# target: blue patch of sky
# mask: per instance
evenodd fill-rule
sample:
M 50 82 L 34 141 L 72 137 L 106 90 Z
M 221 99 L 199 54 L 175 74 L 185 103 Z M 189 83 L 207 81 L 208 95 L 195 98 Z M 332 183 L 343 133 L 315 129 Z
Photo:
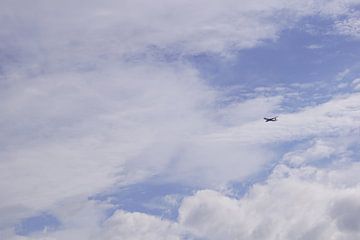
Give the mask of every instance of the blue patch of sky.
M 273 86 L 277 84 L 310 83 L 317 81 L 329 81 L 333 80 L 337 73 L 352 65 L 359 60 L 360 46 L 356 40 L 330 33 L 331 25 L 330 21 L 311 18 L 301 21 L 296 27 L 283 31 L 277 40 L 272 42 L 268 41 L 260 46 L 255 48 L 242 50 L 236 53 L 236 57 L 229 60 L 209 55 L 204 54 L 191 57 L 190 60 L 207 80 L 214 86 L 221 86 L 242 85 L 250 87 L 267 86 Z M 309 47 L 317 45 L 314 48 Z
M 174 183 L 163 183 L 151 181 L 148 181 L 120 188 L 114 189 L 110 192 L 106 193 L 102 193 L 90 198 L 99 201 L 106 201 L 114 205 L 115 207 L 107 212 L 110 217 L 117 208 L 131 212 L 140 212 L 157 216 L 173 220 L 176 220 L 178 215 L 178 208 L 181 201 L 184 196 L 192 195 L 191 194 L 195 189 L 186 186 Z M 175 202 L 167 202 L 166 197 L 172 198 Z
M 283 110 L 287 112 L 296 111 L 306 106 L 316 105 L 327 101 L 337 94 L 350 92 L 353 88 L 348 84 L 338 87 L 343 83 L 348 83 L 359 76 L 360 45 L 358 41 L 345 36 L 338 35 L 333 32 L 333 20 L 316 17 L 310 17 L 301 21 L 291 29 L 284 30 L 276 41 L 268 41 L 255 48 L 242 50 L 235 53 L 235 57 L 230 59 L 219 58 L 218 56 L 203 54 L 189 57 L 189 61 L 199 70 L 201 75 L 214 87 L 226 89 L 236 86 L 242 86 L 231 92 L 233 100 L 243 100 L 257 96 L 271 96 L 280 95 L 284 96 Z M 339 79 L 339 73 L 346 71 L 349 68 L 349 72 L 343 79 Z
M 354 145 L 349 148 L 349 153 L 350 151 L 352 161 L 359 162 L 360 162 L 360 155 L 359 144 L 355 144 L 357 145 Z M 360 132 L 359 135 L 357 136 L 360 136 Z
M 26 236 L 37 232 L 48 231 L 53 231 L 57 229 L 61 226 L 61 222 L 54 216 L 48 213 L 41 213 L 41 214 L 27 218 L 23 219 L 20 223 L 15 226 L 15 233 L 18 235 Z
M 274 168 L 277 164 L 275 162 L 271 162 L 265 166 L 259 171 L 242 181 L 234 181 L 229 183 L 228 186 L 231 190 L 231 196 L 239 199 L 242 198 L 245 194 L 249 192 L 250 188 L 255 184 L 261 183 L 267 180 L 269 176 L 272 172 Z

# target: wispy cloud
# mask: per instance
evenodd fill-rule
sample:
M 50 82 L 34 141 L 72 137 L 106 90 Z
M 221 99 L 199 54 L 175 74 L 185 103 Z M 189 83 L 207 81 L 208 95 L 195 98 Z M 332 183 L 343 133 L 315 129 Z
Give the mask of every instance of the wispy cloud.
M 307 45 L 306 48 L 309 49 L 320 49 L 324 47 L 322 45 L 314 44 L 310 44 L 312 45 Z
M 325 193 L 317 199 L 315 194 L 310 199 L 321 208 L 315 217 L 327 213 L 320 202 L 335 198 L 332 191 L 346 197 L 345 190 L 324 187 L 325 183 L 306 175 L 305 178 L 316 182 L 308 185 L 297 174 L 306 174 L 309 168 L 303 167 L 317 157 L 337 155 L 338 151 L 332 151 L 333 143 L 315 141 L 313 148 L 287 154 L 301 158 L 299 169 L 277 168 L 264 186 L 258 185 L 241 201 L 208 189 L 218 189 L 233 181 L 240 181 L 257 172 L 278 155 L 272 148 L 272 144 L 340 134 L 351 131 L 359 124 L 359 93 L 338 94 L 323 104 L 315 103 L 302 110 L 284 111 L 284 101 L 297 94 L 296 85 L 291 92 L 285 87 L 275 88 L 259 88 L 248 94 L 246 100 L 230 99 L 227 92 L 212 87 L 187 60 L 189 56 L 212 54 L 221 57 L 237 54 L 242 50 L 259 46 L 266 42 L 276 41 L 283 30 L 295 27 L 298 20 L 313 15 L 334 21 L 339 34 L 356 35 L 356 21 L 348 15 L 349 9 L 359 1 L 236 1 L 228 0 L 220 2 L 198 1 L 109 1 L 100 5 L 92 1 L 43 1 L 26 2 L 14 0 L 0 2 L 0 87 L 0 131 L 0 162 L 0 236 L 6 239 L 64 239 L 180 239 L 187 234 L 217 239 L 268 233 L 275 234 L 254 219 L 245 225 L 237 220 L 232 221 L 226 216 L 234 214 L 234 218 L 253 216 L 270 200 L 273 208 L 281 208 L 284 204 L 289 212 L 295 212 L 295 207 L 286 205 L 292 201 L 299 201 L 299 205 L 309 210 L 309 205 L 297 197 L 304 191 Z M 109 203 L 88 199 L 106 190 L 150 179 L 155 177 L 170 182 L 183 183 L 193 187 L 210 188 L 196 193 L 181 204 L 179 221 L 173 222 L 143 213 L 129 213 L 120 209 L 109 218 L 107 214 L 114 206 Z M 30 216 L 37 215 L 46 212 L 58 220 L 61 227 L 56 231 L 31 233 L 27 236 L 16 236 L 13 226 Z M 329 213 L 338 228 L 349 232 L 357 227 L 347 225 L 347 215 L 338 214 L 341 208 L 334 206 Z M 261 119 L 266 114 L 273 114 L 281 112 L 279 123 L 264 125 Z M 269 212 L 265 211 L 266 218 L 277 230 L 287 213 L 279 212 L 279 222 L 273 222 Z M 310 168 L 317 174 L 331 175 L 339 172 Z M 276 196 L 288 191 L 293 194 L 276 203 Z M 254 232 L 244 233 L 242 228 L 233 230 L 236 224 Z M 331 229 L 324 232 L 319 233 L 311 236 L 327 236 Z M 299 217 L 293 221 L 300 223 L 309 219 Z M 285 230 L 291 232 L 293 225 L 285 225 Z M 352 84 L 356 90 L 359 86 L 355 79 Z M 207 221 L 200 223 L 199 219 L 212 220 L 212 225 Z M 339 20 L 345 13 L 347 20 Z M 215 212 L 207 211 L 214 205 Z
M 351 15 L 350 17 L 346 18 L 343 20 L 338 21 L 335 25 L 335 30 L 341 34 L 349 36 L 355 38 L 359 38 L 360 36 L 360 20 L 359 15 Z

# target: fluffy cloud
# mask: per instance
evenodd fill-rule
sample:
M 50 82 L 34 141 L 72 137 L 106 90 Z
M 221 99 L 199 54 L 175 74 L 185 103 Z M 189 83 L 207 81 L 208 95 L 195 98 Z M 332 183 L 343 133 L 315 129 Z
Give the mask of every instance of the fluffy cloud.
M 208 239 L 277 239 L 281 240 L 294 239 L 356 239 L 360 236 L 359 215 L 360 208 L 358 203 L 360 199 L 358 183 L 353 184 L 333 178 L 334 174 L 349 177 L 348 173 L 359 168 L 358 163 L 340 170 L 329 169 L 325 170 L 309 167 L 294 169 L 289 168 L 284 165 L 279 165 L 265 183 L 256 185 L 241 199 L 232 198 L 210 190 L 199 191 L 195 195 L 185 199 L 180 209 L 179 223 L 181 224 L 198 237 Z
M 164 239 L 177 240 L 181 239 L 180 231 L 176 224 L 166 220 L 162 220 L 156 217 L 145 214 L 139 213 L 130 213 L 121 211 L 117 211 L 110 219 L 108 219 L 104 225 L 103 232 L 98 239 L 114 240 L 121 239 L 137 240 L 144 239 L 154 240 L 159 239 Z
M 333 165 L 328 168 L 319 168 L 308 166 L 292 168 L 280 163 L 265 182 L 254 184 L 244 197 L 237 198 L 212 190 L 201 190 L 183 200 L 179 209 L 179 219 L 175 222 L 162 219 L 142 213 L 132 213 L 119 210 L 101 224 L 101 228 L 96 226 L 92 229 L 84 232 L 92 235 L 87 235 L 87 239 L 207 239 L 211 240 L 222 239 L 276 239 L 280 240 L 297 239 L 330 239 L 334 240 L 357 239 L 360 235 L 359 202 L 360 198 L 359 189 L 360 178 L 357 174 L 360 168 L 359 163 L 353 163 L 340 166 Z M 77 239 L 73 236 L 85 236 L 68 230 L 64 232 L 45 233 L 30 237 L 18 237 L 13 239 Z

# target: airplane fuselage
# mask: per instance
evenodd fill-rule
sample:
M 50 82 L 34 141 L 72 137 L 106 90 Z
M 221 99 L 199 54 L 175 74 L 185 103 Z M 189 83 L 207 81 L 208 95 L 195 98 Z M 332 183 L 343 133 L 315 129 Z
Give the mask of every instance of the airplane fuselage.
M 265 122 L 273 121 L 277 121 L 277 117 L 273 117 L 275 118 L 264 118 Z

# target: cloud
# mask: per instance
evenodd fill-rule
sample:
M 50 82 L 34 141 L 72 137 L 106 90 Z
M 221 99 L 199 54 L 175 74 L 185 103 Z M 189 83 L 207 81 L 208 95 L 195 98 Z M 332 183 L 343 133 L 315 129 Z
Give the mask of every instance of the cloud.
M 0 129 L 2 133 L 0 155 L 0 216 L 0 231 L 12 234 L 13 226 L 21 220 L 45 210 L 60 219 L 64 229 L 49 237 L 68 239 L 72 236 L 86 237 L 100 230 L 103 207 L 92 213 L 88 198 L 102 191 L 140 181 L 156 176 L 198 186 L 214 188 L 233 180 L 241 180 L 257 171 L 272 158 L 272 150 L 263 145 L 275 141 L 287 141 L 298 137 L 304 138 L 317 134 L 337 133 L 358 123 L 357 114 L 358 95 L 345 96 L 322 105 L 292 114 L 284 114 L 277 126 L 265 126 L 256 119 L 266 113 L 278 111 L 283 98 L 257 96 L 244 102 L 221 106 L 224 94 L 211 88 L 183 56 L 202 54 L 228 55 L 239 50 L 255 47 L 269 40 L 275 40 L 282 30 L 292 27 L 296 21 L 304 17 L 318 14 L 322 17 L 335 17 L 346 12 L 355 1 L 251 1 L 227 1 L 212 3 L 205 1 L 108 1 L 100 6 L 94 1 L 58 1 L 50 3 L 42 0 L 31 2 L 5 0 L 0 2 L 0 62 L 2 66 L 0 84 Z M 159 228 L 164 235 L 174 225 L 160 219 L 140 214 L 132 214 L 120 211 L 107 222 L 105 233 L 137 234 L 139 229 L 150 236 L 159 237 L 153 228 Z M 72 202 L 79 202 L 78 221 L 71 221 L 69 210 Z M 128 226 L 117 226 L 116 222 L 129 221 L 150 222 L 147 229 L 140 225 Z M 97 231 L 81 226 L 81 222 L 88 223 Z M 87 216 L 95 221 L 90 223 L 86 221 Z M 177 237 L 171 230 L 168 237 Z M 67 201 L 63 208 L 57 207 Z
M 85 198 L 117 183 L 123 184 L 147 177 L 160 171 L 171 157 L 172 152 L 179 143 L 195 132 L 201 131 L 208 121 L 203 115 L 206 111 L 206 105 L 213 100 L 213 92 L 200 82 L 195 72 L 189 69 L 179 72 L 173 69 L 145 66 L 144 68 L 124 65 L 114 72 L 110 71 L 98 73 L 51 75 L 37 77 L 29 81 L 25 78 L 12 84 L 3 96 L 0 106 L 2 112 L 1 127 L 4 133 L 2 141 L 4 147 L 0 153 L 2 157 L 0 189 L 6 198 L 1 201 L 1 206 L 4 211 L 12 206 L 36 209 L 46 208 L 57 201 L 68 197 L 81 195 Z M 132 164 L 124 165 L 131 160 Z
M 92 229 L 77 233 L 69 229 L 62 231 L 36 235 L 27 237 L 18 237 L 13 239 L 77 239 L 73 237 L 86 236 L 77 234 L 92 233 L 86 238 L 91 239 L 195 239 L 202 238 L 211 240 L 222 239 L 277 239 L 282 240 L 295 239 L 322 239 L 326 238 L 335 240 L 350 239 L 356 239 L 360 236 L 359 215 L 360 207 L 358 203 L 360 199 L 358 183 L 360 179 L 357 173 L 360 167 L 359 163 L 355 162 L 350 164 L 344 164 L 340 167 L 335 165 L 324 168 L 305 166 L 295 168 L 282 164 L 277 165 L 266 181 L 253 185 L 245 195 L 239 198 L 209 189 L 200 190 L 183 200 L 179 209 L 179 217 L 177 221 L 170 221 L 146 214 L 136 212 L 132 213 L 121 210 L 116 211 L 112 216 L 101 224 L 101 228 L 96 225 Z M 97 206 L 93 205 L 83 209 L 87 211 Z M 81 216 L 75 212 L 74 217 Z M 98 219 L 95 217 L 87 219 Z M 69 211 L 73 212 L 70 207 Z M 88 224 L 87 228 L 92 225 Z
M 223 112 L 218 109 L 218 101 L 222 95 L 205 84 L 193 68 L 185 64 L 144 64 L 122 63 L 115 68 L 99 69 L 95 72 L 73 72 L 49 74 L 33 77 L 21 75 L 4 89 L 0 106 L 2 112 L 1 127 L 3 134 L 1 141 L 3 148 L 0 153 L 2 161 L 0 168 L 0 189 L 4 198 L 0 204 L 0 209 L 2 217 L 1 228 L 7 229 L 24 218 L 46 211 L 52 212 L 56 205 L 67 199 L 75 201 L 79 198 L 85 203 L 87 198 L 107 189 L 143 181 L 155 175 L 162 176 L 164 181 L 176 181 L 194 186 L 216 186 L 226 184 L 228 180 L 243 179 L 256 171 L 269 160 L 270 153 L 269 149 L 259 149 L 256 145 L 201 142 L 198 136 L 206 135 L 225 125 L 252 121 L 264 111 L 270 112 L 279 105 L 280 98 L 257 98 L 241 103 L 237 106 L 233 105 Z M 259 104 L 264 106 L 254 110 L 251 118 L 241 118 L 236 111 Z M 60 212 L 56 212 L 55 217 L 61 218 Z M 70 218 L 66 218 L 61 224 L 66 224 Z M 216 168 L 219 174 L 212 174 Z
M 297 156 L 303 159 L 291 167 L 279 164 L 265 183 L 255 184 L 243 198 L 237 199 L 209 189 L 200 191 L 185 199 L 179 208 L 179 222 L 171 222 L 141 213 L 128 213 L 121 210 L 103 224 L 102 208 L 92 215 L 90 210 L 97 205 L 92 205 L 80 211 L 76 222 L 71 220 L 74 216 L 74 194 L 84 191 L 80 185 L 67 195 L 56 195 L 49 199 L 50 190 L 41 185 L 46 193 L 41 202 L 37 203 L 38 208 L 51 205 L 50 200 L 55 201 L 68 196 L 69 202 L 59 209 L 51 207 L 52 211 L 64 224 L 64 230 L 44 235 L 58 239 L 68 239 L 72 236 L 96 236 L 100 239 L 111 239 L 147 236 L 152 237 L 166 236 L 170 238 L 179 239 L 188 234 L 209 239 L 239 238 L 244 239 L 288 239 L 295 235 L 302 239 L 323 239 L 331 236 L 335 239 L 357 239 L 358 229 L 356 214 L 358 207 L 355 203 L 359 200 L 357 185 L 360 179 L 356 176 L 360 164 L 338 161 L 324 169 L 309 166 L 312 162 L 325 157 L 340 157 L 343 153 L 347 153 L 353 141 L 346 141 L 352 134 L 345 131 L 342 137 L 335 140 L 324 133 L 324 138 L 319 138 L 323 132 L 319 131 L 315 140 L 309 143 L 309 147 L 286 155 L 292 157 Z M 168 171 L 174 175 L 193 172 L 196 176 L 191 176 L 189 180 L 203 179 L 207 182 L 217 182 L 225 176 L 226 181 L 243 176 L 254 171 L 265 161 L 269 159 L 269 154 L 250 156 L 262 150 L 259 145 L 249 150 L 241 149 L 237 143 L 228 145 L 227 141 L 214 144 L 199 141 L 195 136 L 191 143 L 197 143 L 191 148 L 187 147 L 183 148 L 184 152 L 176 156 L 183 156 L 181 163 L 185 166 Z M 357 116 L 357 94 L 335 98 L 324 104 L 303 110 L 297 113 L 288 114 L 287 118 L 293 120 L 292 124 L 300 124 L 302 118 L 313 124 L 317 118 L 330 116 L 330 120 L 323 123 L 331 124 L 331 118 L 335 118 L 335 129 L 343 130 L 350 129 Z M 160 173 L 163 165 L 157 166 L 162 155 L 167 160 L 171 154 L 159 152 L 151 140 L 152 148 L 145 148 L 146 154 L 154 151 L 157 159 L 152 162 L 150 155 L 145 167 L 153 166 L 151 173 L 158 170 Z M 40 190 L 31 201 L 24 201 L 28 206 L 41 200 Z M 74 161 L 78 164 L 84 164 L 80 157 L 69 161 L 63 160 L 67 166 Z M 288 141 L 290 135 L 278 134 L 278 141 Z M 141 165 L 125 165 L 130 173 Z M 82 209 L 87 201 L 81 197 L 77 209 Z M 244 121 L 239 119 L 242 125 L 247 126 L 254 124 L 254 120 Z M 55 165 L 59 175 L 69 172 Z M 73 186 L 74 182 L 68 183 L 62 179 L 62 184 L 67 188 Z M 27 182 L 28 186 L 34 189 L 30 178 L 20 179 Z M 85 161 L 97 162 L 99 158 L 95 155 Z M 108 166 L 121 166 L 120 161 L 110 162 Z M 308 132 L 303 131 L 300 136 L 312 136 L 312 131 Z M 92 182 L 93 192 L 101 190 Z M 338 117 L 343 120 L 349 118 L 344 127 Z M 85 166 L 86 173 L 96 171 Z M 104 181 L 105 175 L 101 175 L 97 182 Z M 83 220 L 88 218 L 95 222 L 91 224 Z M 14 195 L 13 201 L 19 200 L 19 196 Z M 173 141 L 184 141 L 184 138 L 177 138 Z M 57 177 L 55 170 L 50 177 Z M 194 128 L 183 128 L 187 129 L 191 132 Z M 255 164 L 252 170 L 250 162 Z M 108 174 L 104 168 L 102 174 Z M 42 235 L 35 235 L 38 240 Z M 197 170 L 205 168 L 202 173 Z M 175 121 L 178 127 L 183 126 Z M 76 174 L 70 177 L 75 180 Z M 16 190 L 17 184 L 11 187 Z M 132 121 L 142 119 L 132 118 Z M 166 118 L 167 123 L 172 118 Z M 62 188 L 56 187 L 57 192 Z M 214 96 L 210 90 L 210 97 Z M 162 146 L 165 142 L 159 141 Z M 81 176 L 82 181 L 87 179 Z M 117 118 L 120 124 L 124 124 Z M 51 169 L 48 165 L 45 169 Z M 90 181 L 94 181 L 93 175 Z M 327 129 L 334 125 L 323 128 Z M 340 133 L 336 130 L 335 135 Z M 347 207 L 343 208 L 345 202 Z M 222 161 L 218 162 L 221 156 Z M 88 226 L 93 226 L 90 230 Z
M 260 120 L 246 123 L 236 127 L 228 128 L 222 131 L 206 136 L 207 141 L 217 141 L 242 142 L 263 144 L 289 141 L 295 139 L 299 140 L 309 138 L 315 136 L 319 136 L 340 135 L 344 133 L 354 131 L 359 124 L 358 114 L 360 109 L 358 104 L 360 96 L 357 92 L 353 94 L 341 95 L 334 97 L 325 103 L 305 108 L 297 112 L 280 114 L 279 121 L 274 124 L 265 124 Z
M 170 1 L 159 0 L 150 3 L 144 0 L 130 1 L 108 1 L 100 5 L 93 1 L 57 1 L 50 4 L 46 1 L 39 0 L 32 4 L 19 1 L 2 1 L 1 14 L 2 18 L 1 31 L 3 58 L 2 62 L 17 65 L 18 61 L 30 63 L 33 70 L 39 71 L 45 67 L 47 71 L 71 68 L 87 68 L 100 64 L 106 64 L 109 60 L 113 61 L 134 54 L 139 54 L 156 49 L 182 55 L 205 53 L 228 54 L 235 50 L 254 47 L 265 41 L 276 39 L 281 31 L 292 26 L 295 22 L 303 17 L 319 14 L 324 17 L 338 16 L 346 12 L 359 1 L 320 1 L 308 0 L 304 1 L 296 0 L 289 1 L 275 0 L 265 2 L 261 1 L 238 1 L 228 0 L 220 2 L 196 1 Z
M 309 167 L 294 169 L 279 165 L 265 183 L 254 185 L 244 198 L 238 199 L 232 198 L 211 190 L 203 190 L 184 200 L 180 209 L 179 222 L 196 236 L 200 238 L 213 239 L 280 239 L 335 239 L 355 239 L 359 237 L 360 233 L 358 224 L 360 220 L 358 215 L 359 207 L 357 203 L 360 197 L 357 184 L 345 187 L 341 186 L 342 182 L 331 178 L 334 173 L 345 177 L 349 168 L 358 169 L 359 165 L 355 164 L 343 170 L 325 169 L 320 169 Z
M 307 45 L 306 48 L 309 49 L 314 50 L 315 49 L 319 49 L 323 48 L 323 45 L 315 44 L 310 44 L 312 45 Z
M 356 78 L 358 79 L 354 79 L 351 84 L 353 86 L 354 90 L 360 90 L 360 78 Z
M 101 234 L 98 239 L 114 240 L 119 239 L 127 239 L 131 240 L 150 239 L 148 240 L 163 239 L 177 240 L 181 239 L 181 233 L 176 223 L 171 222 L 166 220 L 162 220 L 156 217 L 145 214 L 139 213 L 130 213 L 122 211 L 117 211 L 112 217 L 105 222 L 103 230 Z
M 344 20 L 337 21 L 335 25 L 335 29 L 338 33 L 352 37 L 356 39 L 358 39 L 360 36 L 360 20 L 358 15 L 353 15 L 349 17 L 344 19 Z
M 347 68 L 348 69 L 346 69 L 342 71 L 337 74 L 336 79 L 336 80 L 340 81 L 345 79 L 344 78 L 351 72 L 351 70 Z
M 73 221 L 77 224 L 81 224 L 80 226 L 76 225 L 66 229 L 53 232 L 46 232 L 33 234 L 30 236 L 12 236 L 7 239 L 14 240 L 31 240 L 35 239 L 48 240 L 58 240 L 67 239 L 71 240 L 80 239 L 85 239 L 94 240 L 101 239 L 108 240 L 127 239 L 131 240 L 150 239 L 148 240 L 163 239 L 178 240 L 183 239 L 184 234 L 178 224 L 167 220 L 160 219 L 160 218 L 142 213 L 135 212 L 133 213 L 120 210 L 116 211 L 111 217 L 101 223 L 91 222 L 95 219 L 99 220 L 96 215 L 89 218 L 94 211 L 89 208 L 86 208 L 82 216 L 88 218 L 80 220 L 75 218 L 79 218 L 79 214 L 75 212 Z M 90 211 L 90 215 L 85 212 Z M 98 206 L 92 205 L 93 208 Z
M 31 240 L 35 239 L 48 240 L 55 240 L 67 239 L 71 240 L 80 239 L 96 239 L 96 235 L 102 231 L 102 223 L 107 219 L 106 212 L 112 208 L 112 206 L 106 203 L 101 203 L 81 198 L 76 198 L 72 197 L 61 201 L 52 207 L 49 213 L 49 216 L 56 216 L 56 220 L 60 223 L 55 230 L 47 227 L 48 222 L 44 222 L 43 226 L 33 222 L 32 225 L 38 227 L 44 227 L 39 231 L 30 231 L 26 234 L 16 234 L 11 231 L 0 231 L 2 237 L 13 240 L 18 239 Z
M 182 148 L 178 154 L 176 159 L 161 176 L 163 176 L 164 180 L 180 182 L 195 187 L 210 187 L 217 188 L 222 187 L 231 181 L 238 181 L 243 180 L 260 170 L 264 165 L 274 159 L 274 155 L 270 148 L 262 145 L 232 142 L 226 141 L 203 141 L 198 139 L 205 136 L 197 136 L 195 140 L 190 142 Z
M 255 121 L 264 117 L 264 115 L 268 115 L 275 114 L 269 111 L 277 112 L 280 109 L 284 99 L 283 97 L 278 95 L 271 97 L 263 97 L 259 94 L 261 96 L 256 96 L 253 98 L 247 99 L 243 101 L 239 102 L 235 101 L 219 109 L 218 118 L 222 123 L 223 125 L 232 126 L 237 125 L 248 122 Z
M 311 146 L 310 147 L 305 149 L 297 150 L 294 152 L 290 152 L 286 154 L 285 155 L 283 159 L 290 164 L 296 166 L 313 161 L 316 161 L 329 158 L 338 151 L 340 150 L 340 146 L 335 143 L 331 141 L 327 142 L 321 139 L 316 139 L 318 140 L 313 141 Z

